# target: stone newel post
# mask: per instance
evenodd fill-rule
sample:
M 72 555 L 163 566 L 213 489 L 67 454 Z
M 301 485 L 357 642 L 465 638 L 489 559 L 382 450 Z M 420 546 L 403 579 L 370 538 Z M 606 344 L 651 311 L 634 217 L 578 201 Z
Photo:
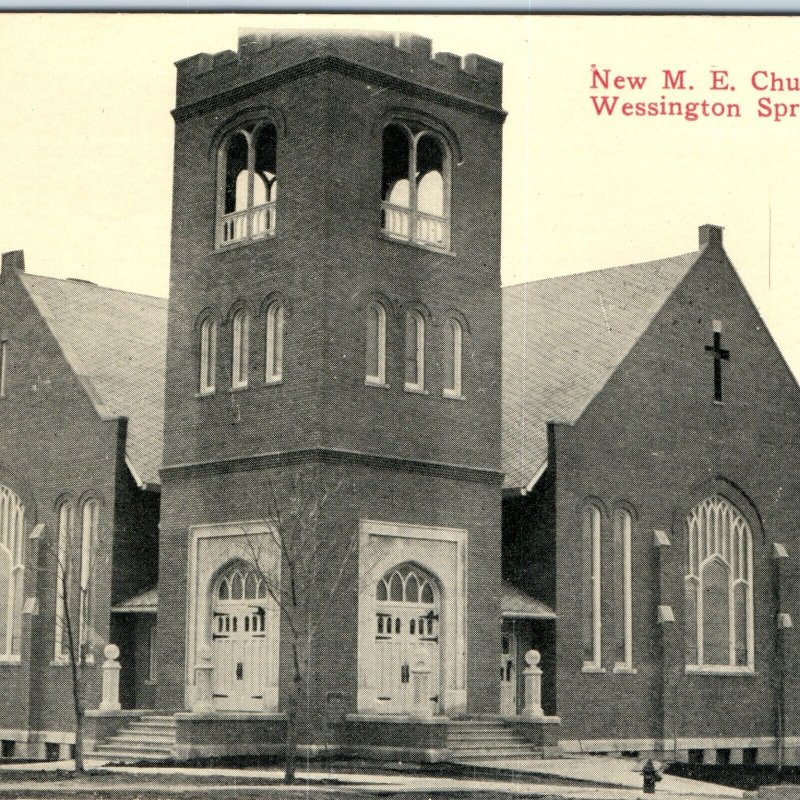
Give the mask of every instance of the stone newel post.
M 119 648 L 113 644 L 107 644 L 104 649 L 105 660 L 102 666 L 102 699 L 99 707 L 99 711 L 118 711 L 122 708 L 119 699 L 119 685 L 121 666 L 118 660 L 120 653 Z
M 213 688 L 212 684 L 213 672 L 213 666 L 211 662 L 212 654 L 211 649 L 207 646 L 202 646 L 197 650 L 195 670 L 196 693 L 192 711 L 201 713 L 213 711 Z
M 424 655 L 420 654 L 415 660 L 410 669 L 410 677 L 412 696 L 412 701 L 413 715 L 419 717 L 425 717 L 432 716 L 432 707 L 430 699 L 430 678 L 432 670 Z
M 544 712 L 541 705 L 541 683 L 542 669 L 538 666 L 541 658 L 540 653 L 532 648 L 525 653 L 526 666 L 523 672 L 524 678 L 524 708 L 521 716 L 532 718 L 544 717 Z

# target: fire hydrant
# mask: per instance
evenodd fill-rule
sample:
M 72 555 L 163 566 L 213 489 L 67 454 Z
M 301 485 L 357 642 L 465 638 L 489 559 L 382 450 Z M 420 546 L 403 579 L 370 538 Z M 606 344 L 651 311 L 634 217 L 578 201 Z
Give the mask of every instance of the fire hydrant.
M 643 792 L 647 794 L 651 794 L 655 793 L 655 784 L 662 779 L 662 776 L 658 770 L 653 764 L 652 759 L 648 759 L 645 763 L 641 771 L 643 780 Z

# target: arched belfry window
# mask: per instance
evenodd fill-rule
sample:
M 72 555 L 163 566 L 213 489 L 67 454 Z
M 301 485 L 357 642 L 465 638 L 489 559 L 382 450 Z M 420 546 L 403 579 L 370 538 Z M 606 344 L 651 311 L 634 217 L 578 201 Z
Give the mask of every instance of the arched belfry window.
M 382 202 L 381 225 L 383 232 L 390 237 L 446 251 L 450 243 L 450 154 L 445 142 L 436 132 L 408 123 L 392 122 L 383 130 Z
M 263 122 L 237 129 L 227 136 L 220 147 L 218 161 L 217 226 L 217 246 L 221 247 L 274 234 L 276 221 L 275 208 L 277 193 L 277 132 L 273 123 Z
M 697 504 L 690 512 L 687 519 L 685 598 L 686 620 L 686 662 L 688 671 L 751 671 L 754 665 L 752 558 L 752 534 L 748 522 L 738 509 L 723 496 L 714 495 Z
M 25 510 L 21 500 L 7 486 L 0 486 L 0 661 L 18 660 L 20 656 L 24 569 L 25 521 Z
M 380 386 L 385 385 L 386 373 L 386 312 L 384 306 L 379 301 L 374 301 L 367 307 L 366 324 L 366 370 L 365 383 Z

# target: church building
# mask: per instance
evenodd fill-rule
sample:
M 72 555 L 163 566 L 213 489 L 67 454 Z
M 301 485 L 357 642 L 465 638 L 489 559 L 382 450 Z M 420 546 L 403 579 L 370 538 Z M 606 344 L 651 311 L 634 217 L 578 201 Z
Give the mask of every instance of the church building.
M 682 256 L 500 288 L 502 65 L 477 55 L 434 54 L 423 36 L 241 31 L 237 50 L 178 61 L 169 302 L 28 273 L 20 251 L 4 254 L 0 290 L 0 647 L 0 734 L 4 755 L 57 756 L 74 742 L 63 635 L 65 612 L 74 608 L 89 688 L 89 748 L 106 758 L 152 758 L 281 752 L 287 733 L 287 711 L 297 712 L 300 745 L 310 754 L 333 751 L 387 759 L 476 763 L 575 752 L 656 754 L 696 762 L 793 762 L 800 751 L 798 666 L 790 624 L 798 613 L 794 532 L 800 527 L 800 390 L 723 249 L 721 227 L 702 225 L 697 249 Z M 119 697 L 101 692 L 102 680 L 119 673 Z

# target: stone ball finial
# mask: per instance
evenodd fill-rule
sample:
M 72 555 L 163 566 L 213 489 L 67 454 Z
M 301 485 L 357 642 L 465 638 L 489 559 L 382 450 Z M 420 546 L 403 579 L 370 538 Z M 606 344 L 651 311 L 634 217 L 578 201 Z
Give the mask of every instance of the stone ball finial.
M 531 667 L 539 665 L 541 658 L 539 651 L 534 649 L 526 651 L 524 658 L 527 666 Z
M 104 647 L 104 655 L 107 660 L 114 661 L 118 660 L 120 654 L 120 650 L 118 646 L 114 644 L 109 644 Z

